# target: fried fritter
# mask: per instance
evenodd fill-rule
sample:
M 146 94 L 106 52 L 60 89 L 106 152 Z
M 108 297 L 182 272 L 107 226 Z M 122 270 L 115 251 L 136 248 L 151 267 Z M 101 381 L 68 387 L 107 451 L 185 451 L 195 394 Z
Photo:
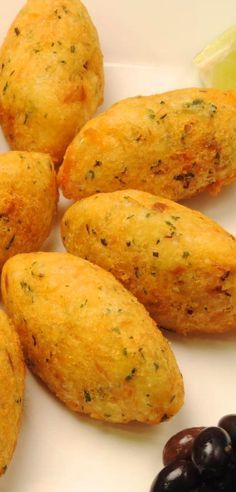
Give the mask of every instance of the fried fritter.
M 29 0 L 16 17 L 9 31 L 0 53 L 1 76 L 0 81 L 0 120 L 6 137 L 10 145 L 14 149 L 49 153 L 56 164 L 61 162 L 66 148 L 77 132 L 95 112 L 98 106 L 103 101 L 103 61 L 96 30 L 84 5 L 78 0 Z
M 4 302 L 18 332 L 28 365 L 70 409 L 89 415 L 96 419 L 112 422 L 123 423 L 136 420 L 140 422 L 157 423 L 175 414 L 183 404 L 183 389 L 182 378 L 170 346 L 149 316 L 144 307 L 109 273 L 86 261 L 66 253 L 32 253 L 13 257 L 4 266 L 2 276 L 2 293 Z
M 62 221 L 62 237 L 66 248 L 69 252 L 89 260 L 112 272 L 144 305 L 159 325 L 180 333 L 197 332 L 206 332 L 210 333 L 223 332 L 236 329 L 236 242 L 234 237 L 201 213 L 189 209 L 169 200 L 140 191 L 127 190 L 95 195 L 74 204 L 65 214 Z
M 19 432 L 22 414 L 24 395 L 24 386 L 25 372 L 22 352 L 20 346 L 18 336 L 13 326 L 3 311 L 0 311 L 0 403 L 0 475 L 5 472 L 9 464 L 16 445 Z
M 183 89 L 152 96 L 130 98 L 119 102 L 102 114 L 88 122 L 68 147 L 59 175 L 59 183 L 65 196 L 76 200 L 99 192 L 108 192 L 130 188 L 142 190 L 169 198 L 175 201 L 193 196 L 204 190 L 218 192 L 223 184 L 233 181 L 236 177 L 236 92 L 226 92 L 210 89 Z
M 49 234 L 51 230 L 57 206 L 58 194 L 56 181 L 56 177 L 52 161 L 48 155 L 38 153 L 20 152 L 14 151 L 3 154 L 0 154 L 0 270 L 7 259 L 17 253 L 34 251 L 40 248 Z

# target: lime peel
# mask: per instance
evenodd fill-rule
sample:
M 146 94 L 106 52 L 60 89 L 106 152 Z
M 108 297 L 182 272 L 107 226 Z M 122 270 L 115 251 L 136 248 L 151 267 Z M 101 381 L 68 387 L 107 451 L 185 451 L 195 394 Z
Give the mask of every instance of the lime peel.
M 234 53 L 236 53 L 236 26 L 233 26 L 224 32 L 203 49 L 199 54 L 197 54 L 193 61 L 198 69 L 201 80 L 205 86 L 226 89 L 236 89 L 236 72 L 235 68 L 236 62 L 234 64 Z M 232 67 L 230 69 L 230 61 Z

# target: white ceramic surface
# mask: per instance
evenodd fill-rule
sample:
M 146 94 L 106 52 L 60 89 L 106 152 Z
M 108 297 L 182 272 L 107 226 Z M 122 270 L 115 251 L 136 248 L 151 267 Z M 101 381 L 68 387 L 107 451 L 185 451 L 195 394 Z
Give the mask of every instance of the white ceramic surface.
M 24 418 L 22 431 L 12 463 L 4 477 L 0 479 L 0 492 L 121 492 L 148 492 L 153 478 L 161 467 L 161 456 L 163 445 L 171 435 L 184 427 L 215 424 L 222 414 L 236 412 L 236 387 L 233 374 L 236 369 L 236 335 L 212 337 L 205 336 L 185 338 L 169 335 L 185 380 L 186 400 L 183 408 L 175 418 L 154 428 L 141 425 L 115 426 L 100 423 L 70 413 L 32 376 L 28 375 Z M 116 100 L 131 95 L 152 93 L 169 89 L 198 85 L 199 81 L 191 63 L 193 56 L 215 36 L 236 22 L 235 0 L 84 0 L 99 31 L 106 62 L 106 90 L 104 108 Z M 236 184 L 228 186 L 216 199 L 204 194 L 186 204 L 202 211 L 216 220 L 230 232 L 236 234 L 235 206 Z M 2 41 L 10 22 L 23 4 L 23 0 L 0 0 L 0 37 Z M 63 249 L 56 226 L 44 249 Z M 69 203 L 61 200 L 59 217 Z M 0 142 L 1 152 L 7 148 L 2 136 Z

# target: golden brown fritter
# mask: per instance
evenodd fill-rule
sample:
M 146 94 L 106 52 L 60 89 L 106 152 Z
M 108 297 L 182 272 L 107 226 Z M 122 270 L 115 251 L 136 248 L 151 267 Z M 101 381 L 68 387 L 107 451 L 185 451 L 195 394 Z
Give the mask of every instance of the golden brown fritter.
M 39 249 L 49 234 L 51 230 L 57 206 L 58 195 L 55 172 L 52 161 L 49 156 L 44 154 L 14 151 L 3 154 L 0 154 L 0 270 L 7 259 L 17 253 L 34 251 Z
M 66 253 L 33 253 L 12 257 L 4 266 L 2 276 L 2 293 L 4 302 L 20 336 L 26 360 L 29 366 L 70 409 L 86 414 L 96 419 L 118 423 L 126 423 L 133 420 L 149 423 L 157 423 L 175 414 L 183 403 L 183 388 L 182 379 L 173 354 L 168 343 L 149 316 L 145 309 L 112 275 L 98 267 Z
M 0 311 L 0 475 L 5 472 L 9 464 L 16 445 L 19 432 L 22 414 L 24 393 L 24 380 L 25 374 L 23 358 L 18 337 L 13 326 L 3 311 Z
M 9 31 L 0 53 L 1 76 L 0 81 L 0 120 L 6 137 L 10 145 L 14 149 L 49 153 L 55 162 L 60 162 L 67 147 L 77 132 L 95 112 L 103 97 L 103 61 L 96 30 L 90 18 L 86 9 L 79 0 L 28 0 L 27 4 L 18 14 Z
M 206 189 L 215 192 L 219 191 L 222 185 L 235 179 L 236 175 L 236 92 L 226 92 L 210 89 L 184 89 L 151 96 L 130 98 L 117 103 L 107 111 L 87 123 L 68 148 L 59 175 L 59 183 L 65 196 L 76 200 L 99 192 L 109 192 L 122 189 L 134 188 L 172 199 L 176 201 L 193 196 Z
M 62 221 L 62 237 L 66 248 L 69 252 L 92 261 L 114 274 L 144 305 L 159 325 L 181 333 L 196 332 L 206 332 L 210 333 L 223 332 L 236 329 L 236 243 L 235 238 L 210 219 L 198 212 L 189 209 L 169 200 L 140 191 L 126 190 L 111 193 L 95 195 L 74 204 L 65 214 Z

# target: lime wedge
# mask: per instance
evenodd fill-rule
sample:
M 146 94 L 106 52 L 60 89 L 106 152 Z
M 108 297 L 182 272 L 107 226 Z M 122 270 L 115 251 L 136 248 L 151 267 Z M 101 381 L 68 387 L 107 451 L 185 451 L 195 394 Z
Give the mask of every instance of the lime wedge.
M 192 60 L 198 69 L 200 78 L 203 84 L 207 87 L 212 87 L 224 89 L 236 90 L 236 26 L 233 26 L 223 33 L 212 42 Z

